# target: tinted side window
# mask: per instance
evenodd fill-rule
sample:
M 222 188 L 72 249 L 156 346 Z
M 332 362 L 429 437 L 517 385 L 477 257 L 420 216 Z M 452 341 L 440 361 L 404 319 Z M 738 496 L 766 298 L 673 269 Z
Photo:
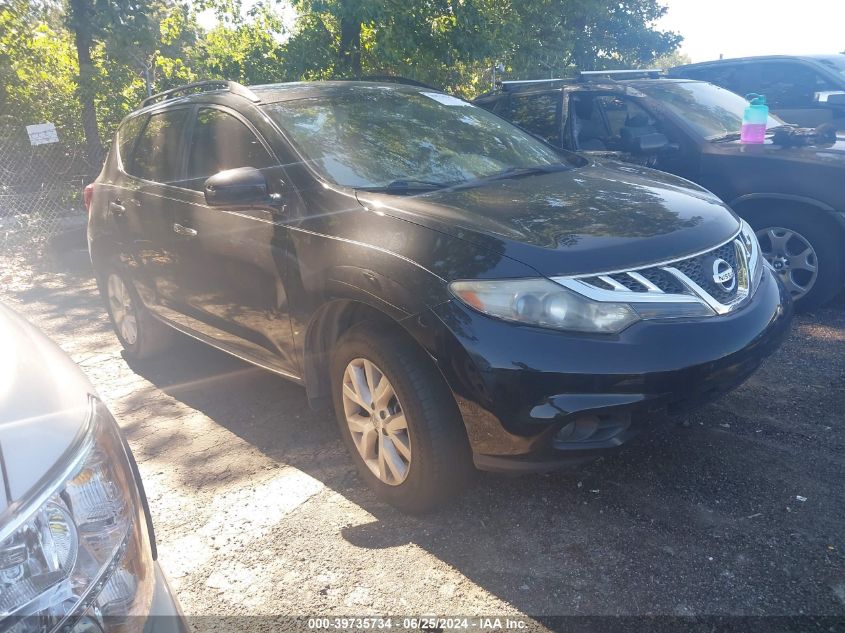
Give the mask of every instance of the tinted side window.
M 201 108 L 198 113 L 194 128 L 189 160 L 188 175 L 189 180 L 205 179 L 220 171 L 241 167 L 252 167 L 260 169 L 278 164 L 250 129 L 235 117 L 221 110 L 209 108 Z
M 722 64 L 714 66 L 699 69 L 694 69 L 684 74 L 693 79 L 709 82 L 736 93 L 743 95 L 751 91 L 746 85 L 739 66 L 730 64 Z
M 638 104 L 629 99 L 616 95 L 604 95 L 597 98 L 598 103 L 605 114 L 611 137 L 623 137 L 623 131 L 636 129 L 644 133 L 651 133 L 656 131 L 656 123 L 649 113 Z
M 120 156 L 122 164 L 126 167 L 130 164 L 133 150 L 139 134 L 148 117 L 142 115 L 133 117 L 125 121 L 118 130 L 117 140 L 118 152 Z
M 135 148 L 129 173 L 145 179 L 163 183 L 175 182 L 181 180 L 183 134 L 189 113 L 189 109 L 178 109 L 154 114 L 150 118 Z
M 562 98 L 560 91 L 548 94 L 526 95 L 511 95 L 510 106 L 505 117 L 524 129 L 555 145 L 560 145 L 561 141 L 560 137 L 561 127 L 559 118 Z
M 746 81 L 748 85 L 748 92 L 757 92 L 765 95 L 770 105 L 776 107 L 795 107 L 813 105 L 815 92 L 837 89 L 817 71 L 808 66 L 793 62 L 765 62 L 757 64 L 748 64 L 745 69 Z

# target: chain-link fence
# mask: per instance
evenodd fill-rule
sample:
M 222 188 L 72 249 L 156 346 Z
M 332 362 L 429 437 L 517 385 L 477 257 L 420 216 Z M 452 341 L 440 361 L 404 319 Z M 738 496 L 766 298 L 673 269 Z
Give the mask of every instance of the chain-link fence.
M 38 248 L 60 233 L 80 228 L 85 222 L 85 211 L 82 199 L 82 188 L 87 177 L 94 171 L 87 162 L 82 147 L 60 141 L 33 145 L 24 125 L 2 123 L 0 127 L 0 253 Z

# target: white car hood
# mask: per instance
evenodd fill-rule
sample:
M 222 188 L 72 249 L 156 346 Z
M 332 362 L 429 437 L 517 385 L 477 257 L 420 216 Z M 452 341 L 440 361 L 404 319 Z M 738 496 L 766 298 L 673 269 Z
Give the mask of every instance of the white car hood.
M 43 334 L 10 309 L 0 304 L 0 522 L 8 505 L 25 498 L 28 492 L 44 477 L 50 474 L 82 429 L 90 413 L 90 395 L 95 392 L 87 379 L 70 358 Z

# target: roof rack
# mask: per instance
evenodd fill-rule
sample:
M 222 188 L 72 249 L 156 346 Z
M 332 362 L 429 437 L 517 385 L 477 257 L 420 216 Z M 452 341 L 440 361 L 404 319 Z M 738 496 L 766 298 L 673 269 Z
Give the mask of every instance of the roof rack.
M 534 85 L 571 83 L 576 80 L 572 78 L 552 78 L 548 79 L 524 80 L 512 80 L 497 82 L 503 91 L 509 91 L 511 90 Z
M 441 91 L 440 89 L 416 80 L 396 75 L 369 75 L 354 80 L 380 82 L 401 84 L 424 88 L 432 90 Z
M 231 93 L 245 98 L 258 103 L 260 100 L 257 95 L 246 87 L 235 81 L 220 80 L 205 80 L 188 84 L 152 95 L 144 99 L 141 103 L 141 108 L 151 104 L 173 98 L 182 94 L 188 94 L 196 92 L 201 92 L 224 89 Z
M 650 78 L 659 78 L 663 72 L 663 69 L 628 69 L 626 70 L 610 70 L 588 71 L 579 71 L 578 76 L 579 80 L 589 79 L 596 77 L 605 77 L 612 80 L 618 77 L 623 78 L 645 77 Z

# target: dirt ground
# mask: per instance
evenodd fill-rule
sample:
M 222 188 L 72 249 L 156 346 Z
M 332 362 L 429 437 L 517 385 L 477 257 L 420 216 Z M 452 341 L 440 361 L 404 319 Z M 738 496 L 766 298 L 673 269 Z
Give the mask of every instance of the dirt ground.
M 426 518 L 408 518 L 376 500 L 358 479 L 330 417 L 309 411 L 303 389 L 186 338 L 162 358 L 127 365 L 98 298 L 83 251 L 56 261 L 42 261 L 33 267 L 21 259 L 0 261 L 0 298 L 47 332 L 84 369 L 123 427 L 140 465 L 156 528 L 160 560 L 187 614 L 270 614 L 611 615 L 845 615 L 845 297 L 818 314 L 798 318 L 791 339 L 748 383 L 719 402 L 673 424 L 659 425 L 622 452 L 575 471 L 515 478 L 484 474 L 460 502 Z

